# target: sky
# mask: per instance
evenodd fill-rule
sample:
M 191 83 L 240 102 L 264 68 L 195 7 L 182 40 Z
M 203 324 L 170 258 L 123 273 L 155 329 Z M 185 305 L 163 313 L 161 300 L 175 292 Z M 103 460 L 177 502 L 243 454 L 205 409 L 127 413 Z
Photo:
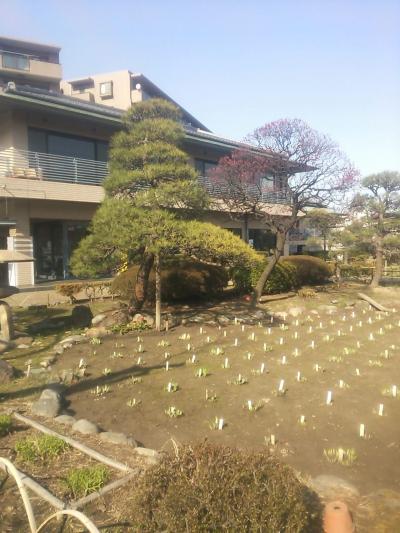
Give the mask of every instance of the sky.
M 400 14 L 400 0 L 91 0 L 0 0 L 0 35 L 59 45 L 65 79 L 124 69 L 144 74 L 215 133 L 240 141 L 257 127 L 280 118 L 300 118 L 335 140 L 364 175 L 388 169 L 400 171 Z

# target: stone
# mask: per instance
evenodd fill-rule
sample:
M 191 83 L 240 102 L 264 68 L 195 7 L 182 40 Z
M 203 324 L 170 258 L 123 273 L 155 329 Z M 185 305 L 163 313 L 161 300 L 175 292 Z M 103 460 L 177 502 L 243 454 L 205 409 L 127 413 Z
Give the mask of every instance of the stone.
M 41 416 L 48 418 L 53 418 L 57 416 L 60 410 L 61 405 L 59 399 L 55 397 L 41 397 L 40 399 L 33 403 L 31 409 L 32 413 L 36 415 Z
M 92 326 L 96 326 L 103 321 L 106 317 L 106 315 L 104 314 L 99 314 L 93 317 L 91 322 Z
M 328 500 L 333 499 L 346 499 L 359 498 L 360 494 L 357 488 L 349 482 L 336 476 L 330 475 L 321 475 L 311 479 L 311 486 L 319 495 L 319 496 Z
M 139 455 L 149 457 L 157 457 L 160 455 L 159 454 L 156 450 L 139 446 L 135 448 L 135 453 L 137 453 Z
M 29 345 L 25 344 L 18 344 L 17 347 L 17 349 L 26 349 L 30 347 Z
M 89 306 L 85 305 L 78 305 L 73 308 L 71 315 L 72 324 L 76 327 L 80 328 L 84 328 L 90 326 L 93 318 L 93 314 Z
M 61 395 L 58 391 L 51 388 L 47 388 L 42 391 L 42 392 L 40 396 L 40 399 L 49 399 L 57 401 L 61 403 L 62 396 Z
M 99 435 L 100 440 L 111 443 L 131 446 L 136 448 L 138 443 L 132 438 L 128 437 L 122 433 L 108 431 L 106 432 L 101 432 Z
M 103 326 L 100 326 L 96 327 L 92 327 L 86 330 L 85 335 L 90 338 L 101 338 L 106 336 L 110 334 L 110 332 Z
M 305 307 L 291 307 L 288 312 L 289 315 L 295 318 L 302 315 L 305 311 Z
M 130 317 L 128 309 L 123 308 L 104 313 L 106 316 L 102 321 L 101 325 L 107 328 L 111 327 L 115 325 L 126 324 L 130 321 Z
M 59 344 L 58 344 L 54 347 L 54 352 L 55 354 L 60 355 L 64 352 L 64 346 Z
M 72 416 L 64 414 L 63 414 L 54 418 L 54 421 L 60 424 L 65 425 L 70 425 L 72 426 L 76 421 L 76 419 Z
M 29 346 L 32 344 L 33 340 L 33 338 L 29 336 L 24 336 L 22 335 L 14 339 L 14 341 L 18 348 L 19 348 L 21 344 Z
M 40 367 L 41 366 L 44 368 L 48 368 L 50 365 L 56 361 L 56 359 L 55 355 L 44 358 L 40 363 Z
M 15 375 L 15 370 L 13 366 L 6 361 L 2 360 L 0 360 L 0 383 L 8 383 L 12 381 L 14 379 Z
M 73 383 L 75 379 L 75 375 L 73 369 L 63 369 L 61 373 L 60 378 L 63 384 L 69 385 Z
M 138 313 L 133 316 L 131 322 L 136 323 L 140 323 L 144 322 L 147 326 L 152 327 L 153 327 L 155 322 L 153 317 L 148 314 L 144 314 Z
M 97 425 L 85 419 L 79 419 L 79 420 L 75 422 L 72 426 L 72 430 L 84 434 L 95 434 L 99 433 L 99 429 Z
M 231 322 L 229 318 L 223 315 L 218 315 L 217 320 L 220 325 L 227 325 Z
M 85 335 L 71 335 L 61 340 L 59 344 L 61 344 L 65 349 L 65 345 L 72 344 L 70 345 L 77 344 L 87 341 Z

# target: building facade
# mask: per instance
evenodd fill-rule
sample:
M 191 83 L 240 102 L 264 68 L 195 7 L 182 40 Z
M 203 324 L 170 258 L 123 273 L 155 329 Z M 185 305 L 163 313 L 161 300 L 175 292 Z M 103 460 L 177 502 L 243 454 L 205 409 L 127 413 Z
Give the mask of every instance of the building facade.
M 73 250 L 84 235 L 96 209 L 104 197 L 102 183 L 108 172 L 108 146 L 111 136 L 121 128 L 123 111 L 135 102 L 154 97 L 172 99 L 142 75 L 125 71 L 63 82 L 58 47 L 0 37 L 0 246 L 19 251 L 32 257 L 35 261 L 11 265 L 0 273 L 4 281 L 19 287 L 31 286 L 41 282 L 70 278 L 69 259 Z M 199 178 L 207 188 L 208 184 L 207 176 L 221 158 L 244 144 L 216 136 L 182 107 L 185 133 L 184 148 L 199 173 Z M 255 247 L 265 249 L 274 245 L 270 237 L 260 221 L 250 221 L 248 237 Z M 205 214 L 205 219 L 236 232 L 244 238 L 242 223 L 222 211 Z M 275 187 L 271 178 L 271 186 L 265 189 L 266 202 L 283 204 L 285 199 Z

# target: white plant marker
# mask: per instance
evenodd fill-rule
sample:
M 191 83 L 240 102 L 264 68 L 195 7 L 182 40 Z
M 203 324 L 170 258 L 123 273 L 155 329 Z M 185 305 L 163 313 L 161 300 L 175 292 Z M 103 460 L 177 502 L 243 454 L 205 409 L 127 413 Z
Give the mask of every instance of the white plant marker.
M 270 335 L 271 335 L 272 331 L 271 328 L 268 328 L 267 330 L 267 334 Z
M 279 392 L 283 393 L 284 391 L 284 386 L 285 382 L 284 379 L 281 379 L 279 383 L 278 392 Z
M 223 335 L 225 337 L 227 337 L 227 332 L 228 331 L 224 330 Z
M 356 312 L 352 311 L 351 316 L 353 318 L 355 318 L 355 313 Z
M 238 345 L 238 338 L 235 338 L 234 341 L 234 346 L 237 347 Z
M 282 365 L 286 365 L 287 363 L 287 359 L 285 355 L 284 356 L 283 354 L 282 359 L 281 361 Z
M 26 373 L 26 377 L 29 377 L 31 373 L 31 364 L 28 364 Z
M 271 316 L 270 322 L 272 325 L 274 321 L 274 317 L 272 316 Z
M 298 336 L 298 331 L 295 331 L 294 334 L 294 339 L 298 339 L 299 335 Z
M 321 321 L 319 324 L 319 328 L 322 329 L 323 328 L 323 324 Z
M 240 383 L 242 380 L 242 376 L 239 372 L 238 377 L 238 382 Z
M 343 448 L 339 448 L 338 451 L 338 457 L 339 463 L 342 463 L 344 458 L 344 452 Z
M 170 392 L 172 391 L 172 384 L 170 381 L 167 386 L 167 391 Z
M 328 390 L 330 391 L 327 391 L 326 402 L 327 405 L 331 405 L 332 403 L 332 391 Z
M 305 423 L 305 415 L 301 415 L 300 418 L 300 424 L 304 425 Z
M 266 352 L 267 352 L 268 348 L 268 347 L 267 343 L 264 343 L 263 346 L 263 351 Z
M 281 345 L 285 344 L 284 343 L 284 339 L 281 337 L 280 336 L 279 343 Z
M 379 416 L 383 416 L 384 406 L 385 405 L 381 403 L 380 405 L 379 403 L 378 414 Z
M 310 345 L 311 349 L 314 349 L 315 347 L 315 342 L 316 341 L 312 340 Z
M 167 320 L 165 320 L 165 331 L 168 332 L 169 330 L 169 321 Z
M 255 334 L 253 331 L 251 334 L 251 340 L 254 341 L 255 341 Z
M 85 365 L 85 361 L 82 357 L 79 362 L 79 369 L 83 368 Z
M 380 328 L 379 330 L 379 334 L 382 335 L 384 335 L 384 331 L 383 328 Z
M 244 323 L 241 327 L 241 331 L 244 332 L 245 331 L 245 327 Z
M 359 435 L 361 438 L 365 438 L 365 426 L 364 424 L 360 424 L 359 429 Z
M 218 421 L 218 430 L 223 430 L 224 424 L 224 419 L 222 418 L 221 417 Z
M 342 321 L 345 322 L 346 320 L 346 315 L 343 315 L 342 317 Z
M 209 336 L 206 337 L 206 342 L 209 343 L 210 343 L 211 340 Z
M 165 371 L 169 371 L 169 361 L 166 361 L 165 370 Z
M 219 332 L 220 331 L 221 331 L 222 328 L 220 324 L 218 327 Z
M 235 315 L 234 320 L 234 324 L 237 325 L 238 321 L 237 317 Z
M 270 437 L 270 444 L 273 446 L 277 445 L 276 444 L 276 439 L 274 434 L 271 434 Z
M 359 321 L 358 324 L 359 327 L 362 327 L 362 321 Z
M 341 330 L 339 329 L 337 333 L 337 336 L 340 337 L 341 335 Z
M 349 332 L 352 332 L 353 331 L 353 327 L 351 324 L 349 327 Z
M 360 372 L 359 368 L 356 368 L 356 375 L 359 376 L 360 376 Z
M 191 351 L 192 350 L 192 346 L 189 342 L 187 345 L 187 351 Z
M 248 400 L 247 403 L 248 409 L 250 410 L 254 409 L 253 408 L 252 400 Z
M 295 326 L 299 326 L 299 321 L 297 318 L 295 321 Z
M 193 353 L 191 360 L 192 363 L 195 363 L 196 359 L 196 355 L 194 354 Z
M 314 366 L 315 371 L 318 372 L 320 369 L 321 368 L 318 364 L 317 362 Z
M 262 363 L 260 369 L 260 373 L 263 374 L 265 370 L 265 363 Z
M 312 333 L 313 329 L 312 326 L 309 326 L 308 331 L 308 333 Z
M 359 342 L 358 340 L 356 344 L 357 348 L 360 348 L 361 346 L 360 340 Z
M 228 358 L 225 358 L 224 363 L 224 367 L 225 369 L 229 368 L 229 362 Z
M 199 329 L 199 333 L 202 334 L 203 334 L 203 330 L 204 332 L 203 327 L 200 327 Z
M 371 324 L 372 324 L 372 320 L 370 316 L 368 319 L 368 323 Z
M 370 341 L 371 341 L 375 340 L 373 334 L 374 333 L 370 333 L 368 339 Z
M 137 363 L 139 366 L 142 362 L 142 359 L 143 358 L 139 357 L 137 359 Z
M 299 356 L 299 352 L 298 348 L 295 348 L 293 354 L 296 358 L 297 357 Z
M 395 385 L 393 385 L 391 389 L 392 393 L 393 398 L 394 397 L 397 397 L 397 386 Z
M 138 353 L 142 353 L 144 350 L 142 344 L 139 344 L 138 348 L 137 352 L 138 350 Z

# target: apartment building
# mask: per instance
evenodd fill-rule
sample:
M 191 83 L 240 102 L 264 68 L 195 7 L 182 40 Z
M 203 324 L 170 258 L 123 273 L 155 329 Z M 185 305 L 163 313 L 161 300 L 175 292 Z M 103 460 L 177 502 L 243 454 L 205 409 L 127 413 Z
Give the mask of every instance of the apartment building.
M 148 98 L 159 97 L 174 101 L 143 75 L 127 71 L 91 76 L 78 80 L 62 81 L 62 70 L 59 59 L 60 47 L 0 37 L 0 246 L 29 255 L 35 261 L 10 265 L 4 275 L 9 283 L 18 287 L 31 286 L 41 282 L 69 278 L 69 259 L 74 248 L 86 233 L 88 224 L 104 195 L 102 183 L 108 172 L 108 146 L 111 136 L 121 128 L 121 120 L 124 110 L 134 103 Z M 212 133 L 199 121 L 181 107 L 185 132 L 184 148 L 199 173 L 199 178 L 205 187 L 209 186 L 208 174 L 221 157 L 244 145 L 238 142 L 222 138 Z M 266 179 L 263 194 L 265 201 L 279 213 L 287 202 L 285 191 L 276 190 L 273 175 Z M 273 245 L 273 237 L 267 233 L 259 221 L 250 222 L 248 236 L 257 248 L 266 249 Z M 231 217 L 227 213 L 214 211 L 204 215 L 206 219 L 244 236 L 241 222 Z

